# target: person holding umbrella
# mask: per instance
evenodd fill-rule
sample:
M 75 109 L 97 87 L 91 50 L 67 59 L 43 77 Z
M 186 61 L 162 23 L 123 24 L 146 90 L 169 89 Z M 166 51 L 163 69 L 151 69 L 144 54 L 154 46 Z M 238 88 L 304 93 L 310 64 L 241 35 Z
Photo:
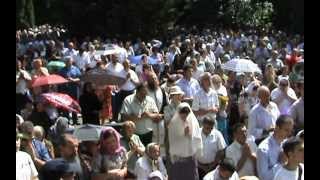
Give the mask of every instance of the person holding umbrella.
M 95 93 L 95 89 L 93 88 L 93 84 L 90 82 L 88 82 L 84 84 L 83 94 L 80 97 L 80 104 L 83 122 L 83 124 L 91 124 L 100 125 L 99 118 L 99 112 L 102 108 L 102 104 Z

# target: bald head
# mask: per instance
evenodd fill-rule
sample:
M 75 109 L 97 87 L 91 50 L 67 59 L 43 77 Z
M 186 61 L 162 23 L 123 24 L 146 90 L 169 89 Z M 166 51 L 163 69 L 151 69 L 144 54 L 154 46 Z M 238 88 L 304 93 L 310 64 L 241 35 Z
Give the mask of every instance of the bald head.
M 269 104 L 270 98 L 270 92 L 269 88 L 265 86 L 262 86 L 258 88 L 258 96 L 260 100 L 260 102 L 263 106 L 267 106 Z

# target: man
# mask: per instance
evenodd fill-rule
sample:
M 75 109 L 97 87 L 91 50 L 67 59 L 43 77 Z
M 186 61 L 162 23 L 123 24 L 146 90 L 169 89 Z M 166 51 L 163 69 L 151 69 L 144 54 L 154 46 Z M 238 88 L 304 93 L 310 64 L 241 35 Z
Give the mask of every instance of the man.
M 61 157 L 70 167 L 74 169 L 75 175 L 75 180 L 85 180 L 90 178 L 90 171 L 88 167 L 89 167 L 83 160 L 78 153 L 79 142 L 78 141 L 73 135 L 69 134 L 64 134 L 61 138 L 60 151 Z
M 264 140 L 261 143 L 258 147 L 257 156 L 257 169 L 258 175 L 261 180 L 273 180 L 275 172 L 279 167 L 279 165 L 284 163 L 288 160 L 287 159 L 282 151 L 282 147 L 281 146 L 285 139 L 291 135 L 292 134 L 293 126 L 293 120 L 290 116 L 286 115 L 282 115 L 277 119 L 276 124 L 276 126 L 273 134 L 268 137 Z
M 88 53 L 82 48 L 78 51 L 80 52 L 74 57 L 75 59 L 75 63 L 78 68 L 79 68 L 82 73 L 86 71 L 86 70 L 89 66 L 90 62 L 90 58 Z
M 110 62 L 106 65 L 106 69 L 109 74 L 116 76 L 121 77 L 121 73 L 123 70 L 124 69 L 122 64 L 120 63 L 119 62 L 119 55 L 112 54 L 111 57 L 111 62 Z
M 204 72 L 205 71 L 201 68 L 198 68 L 198 63 L 196 59 L 194 58 L 190 60 L 190 63 L 193 69 L 193 73 L 192 78 L 196 79 L 196 80 L 200 81 L 200 78 Z
M 158 109 L 155 102 L 154 101 L 151 97 L 147 96 L 147 85 L 145 84 L 139 84 L 136 89 L 136 93 L 131 95 L 127 96 L 124 101 L 120 112 L 122 120 L 123 121 L 131 120 L 132 121 L 136 124 L 136 132 L 139 137 L 144 145 L 151 143 L 152 139 L 152 122 L 158 122 L 162 119 L 163 115 L 158 114 Z
M 233 135 L 234 139 L 233 143 L 229 146 L 227 147 L 226 152 L 226 158 L 231 159 L 231 163 L 235 166 L 238 173 L 240 177 L 245 176 L 251 176 L 256 175 L 256 155 L 257 147 L 253 139 L 247 137 L 247 130 L 245 124 L 240 123 L 236 123 L 233 129 Z
M 158 144 L 154 143 L 151 143 L 147 145 L 146 152 L 144 156 L 139 158 L 136 163 L 135 168 L 135 173 L 137 177 L 138 180 L 148 180 L 148 175 L 155 171 L 160 171 L 164 179 L 167 179 L 167 172 L 163 162 L 160 156 L 160 148 Z
M 283 150 L 286 155 L 289 161 L 276 172 L 274 180 L 294 180 L 298 179 L 299 180 L 304 179 L 304 165 L 302 164 L 304 160 L 304 142 L 301 140 L 295 137 L 293 137 L 285 142 L 283 145 Z
M 196 95 L 195 93 L 194 99 L 192 103 L 192 109 L 200 123 L 201 125 L 202 119 L 206 116 L 208 116 L 215 121 L 216 121 L 216 113 L 218 112 L 219 108 L 219 100 L 216 91 L 211 88 L 211 78 L 210 73 L 206 72 L 201 77 L 201 87 L 197 93 Z
M 272 101 L 276 103 L 278 107 L 281 114 L 288 114 L 289 109 L 290 107 L 297 99 L 296 95 L 293 89 L 289 86 L 289 82 L 288 78 L 283 78 L 279 80 L 279 86 L 273 90 L 272 89 L 271 96 Z
M 79 85 L 81 73 L 78 67 L 77 67 L 73 65 L 74 59 L 70 56 L 69 56 L 65 58 L 66 62 L 66 66 L 65 67 L 61 69 L 59 74 L 71 82 L 61 85 L 61 91 L 68 94 L 75 99 L 78 99 L 79 97 Z
M 68 44 L 68 48 L 63 51 L 63 56 L 65 57 L 69 56 L 73 58 L 77 56 L 78 53 L 79 52 L 74 49 L 74 45 L 73 42 L 69 42 Z
M 271 54 L 271 58 L 267 60 L 267 65 L 268 63 L 272 64 L 272 65 L 274 68 L 276 72 L 280 70 L 284 65 L 282 61 L 279 59 L 278 58 L 278 52 L 277 50 L 273 50 Z
M 17 132 L 19 131 L 16 131 L 16 179 L 19 180 L 38 180 L 37 175 L 38 177 L 38 173 L 33 161 L 32 160 L 31 156 L 28 153 L 21 151 L 20 152 L 21 138 L 22 135 Z
M 239 180 L 239 177 L 234 166 L 226 159 L 222 161 L 216 169 L 212 171 L 207 174 L 206 175 L 203 179 L 204 180 L 222 180 L 220 179 L 227 180 Z
M 192 104 L 193 99 L 197 92 L 200 87 L 198 82 L 196 79 L 192 78 L 193 73 L 193 69 L 192 66 L 188 65 L 185 65 L 183 68 L 183 78 L 179 80 L 178 79 L 177 85 L 183 90 L 185 94 L 184 97 L 184 101 L 186 101 L 191 104 Z
M 214 125 L 215 121 L 211 118 L 207 117 L 203 117 L 203 127 L 201 128 L 201 132 L 203 147 L 203 153 L 202 155 L 198 157 L 198 170 L 200 179 L 202 179 L 206 174 L 214 169 L 218 163 L 219 161 L 218 156 L 216 156 L 219 151 L 223 151 L 226 146 L 226 143 L 221 132 L 214 128 Z
M 39 173 L 39 176 L 40 180 L 74 180 L 75 178 L 75 172 L 74 168 L 69 165 L 66 161 L 60 158 L 59 158 L 47 162 L 43 167 Z
M 28 72 L 23 69 L 22 68 L 22 64 L 20 60 L 17 60 L 16 63 L 16 112 L 17 114 L 21 114 L 21 110 L 24 109 L 28 99 L 27 93 L 29 92 L 28 85 L 31 81 L 31 77 Z
M 270 92 L 267 86 L 260 86 L 258 89 L 258 97 L 260 101 L 259 103 L 254 106 L 251 110 L 249 114 L 248 127 L 249 135 L 251 135 L 255 137 L 256 141 L 259 141 L 269 135 L 269 133 L 273 131 L 274 129 L 276 119 L 279 117 L 280 113 L 276 104 L 270 101 Z
M 301 97 L 293 103 L 289 110 L 289 114 L 293 119 L 295 123 L 295 132 L 297 132 L 304 128 L 304 82 L 299 82 L 297 85 L 297 87 L 299 90 Z
M 24 121 L 20 126 L 22 135 L 21 140 L 21 147 L 22 151 L 24 151 L 28 153 L 38 169 L 40 169 L 45 163 L 47 161 L 51 160 L 47 147 L 40 141 L 34 138 L 33 137 L 33 131 L 34 127 L 32 122 L 28 121 Z
M 148 76 L 148 83 L 147 81 L 148 87 L 148 93 L 147 95 L 153 99 L 156 104 L 157 108 L 163 117 L 163 111 L 164 107 L 168 104 L 168 101 L 167 96 L 164 90 L 160 87 L 158 78 L 156 74 L 154 73 L 153 73 Z M 160 146 L 161 157 L 165 157 L 164 139 L 165 137 L 165 127 L 163 119 L 162 119 L 158 122 L 153 123 L 153 135 L 152 142 L 157 142 Z

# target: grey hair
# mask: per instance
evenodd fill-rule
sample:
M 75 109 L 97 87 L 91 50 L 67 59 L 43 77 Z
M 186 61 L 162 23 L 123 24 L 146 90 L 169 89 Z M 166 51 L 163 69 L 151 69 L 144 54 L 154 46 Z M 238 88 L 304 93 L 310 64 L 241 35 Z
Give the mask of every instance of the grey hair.
M 149 153 L 151 148 L 156 147 L 154 146 L 159 146 L 159 144 L 157 143 L 151 142 L 153 143 L 149 143 L 146 148 L 146 152 Z

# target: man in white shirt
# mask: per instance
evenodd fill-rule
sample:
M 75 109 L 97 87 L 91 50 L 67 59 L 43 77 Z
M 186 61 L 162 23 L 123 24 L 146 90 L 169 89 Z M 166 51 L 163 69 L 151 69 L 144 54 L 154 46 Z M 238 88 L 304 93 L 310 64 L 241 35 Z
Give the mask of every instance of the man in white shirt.
M 267 63 L 273 64 L 272 65 L 276 71 L 276 72 L 280 70 L 284 65 L 282 61 L 279 59 L 278 58 L 278 51 L 274 50 L 273 49 L 271 56 L 271 58 L 267 60 Z
M 227 147 L 226 152 L 226 158 L 231 159 L 231 163 L 235 166 L 238 173 L 240 177 L 245 176 L 251 176 L 256 175 L 256 156 L 257 146 L 252 138 L 247 137 L 247 130 L 245 125 L 241 123 L 239 123 L 234 125 L 233 132 L 234 141 L 231 145 Z
M 212 171 L 207 174 L 206 175 L 203 179 L 204 180 L 239 180 L 239 177 L 234 166 L 230 163 L 228 159 L 224 159 L 221 163 L 220 162 L 216 169 Z
M 162 175 L 163 179 L 167 179 L 167 172 L 163 162 L 160 156 L 160 148 L 158 144 L 154 143 L 149 143 L 146 149 L 146 152 L 144 156 L 139 158 L 136 163 L 135 168 L 135 176 L 136 174 L 138 180 L 148 180 L 149 175 L 153 172 L 158 171 L 160 171 Z
M 21 151 L 20 152 L 21 138 L 20 140 L 21 136 L 17 131 L 16 138 L 16 179 L 19 180 L 38 180 L 38 173 L 34 164 L 32 160 L 30 155 L 28 153 Z
M 214 124 L 215 122 L 214 120 L 209 118 L 210 117 L 205 117 L 203 120 L 203 127 L 201 128 L 201 132 L 203 147 L 203 153 L 201 156 L 197 157 L 198 161 L 198 170 L 200 179 L 204 177 L 206 174 L 214 169 L 218 163 L 218 160 L 216 155 L 219 151 L 223 151 L 226 146 L 226 143 L 221 132 L 214 128 Z
M 294 123 L 291 117 L 287 115 L 282 115 L 277 119 L 276 124 L 276 126 L 273 134 L 268 137 L 259 144 L 257 152 L 257 169 L 258 175 L 261 180 L 273 180 L 275 173 L 279 168 L 281 165 L 287 161 L 287 158 L 282 149 L 282 144 L 285 140 L 287 138 L 292 134 L 293 126 Z
M 200 78 L 204 72 L 202 68 L 198 68 L 198 63 L 196 59 L 194 58 L 190 60 L 190 64 L 192 65 L 193 69 L 193 73 L 192 77 L 197 80 L 198 80 L 199 82 Z
M 258 89 L 258 95 L 260 102 L 254 106 L 251 110 L 249 114 L 248 127 L 249 135 L 253 135 L 256 140 L 262 139 L 267 136 L 268 136 L 268 134 L 274 130 L 276 119 L 279 117 L 280 113 L 276 104 L 270 101 L 270 92 L 267 86 L 260 86 Z
M 146 84 L 139 84 L 136 89 L 136 93 L 131 95 L 127 96 L 123 102 L 122 107 L 120 111 L 121 117 L 123 121 L 131 120 L 132 121 L 136 124 L 136 133 L 140 138 L 143 144 L 146 145 L 152 142 L 152 137 L 153 121 L 158 122 L 163 118 L 163 115 L 160 115 L 157 107 L 155 102 L 154 101 L 151 97 L 147 96 L 147 88 Z
M 192 78 L 193 70 L 192 66 L 189 65 L 185 65 L 183 69 L 184 73 L 184 77 L 179 80 L 178 79 L 177 85 L 183 90 L 185 94 L 184 95 L 184 101 L 190 102 L 190 105 L 194 97 L 200 88 L 198 81 L 196 79 Z
M 120 63 L 119 62 L 119 55 L 112 54 L 111 57 L 111 62 L 109 62 L 106 66 L 106 71 L 110 74 L 116 76 L 121 77 L 121 73 L 123 70 L 124 69 L 122 64 Z
M 283 78 L 279 80 L 279 87 L 274 89 L 271 93 L 271 98 L 277 105 L 281 114 L 288 114 L 289 109 L 292 104 L 297 100 L 297 97 L 293 89 L 289 87 L 289 82 L 288 78 Z
M 30 74 L 26 71 L 22 69 L 21 61 L 18 60 L 16 66 L 17 66 L 16 69 L 16 113 L 20 115 L 21 111 L 25 106 L 27 102 L 27 94 L 29 90 L 28 88 L 28 84 L 31 80 L 31 78 Z
M 304 180 L 304 164 L 302 164 L 304 160 L 304 142 L 298 138 L 294 137 L 284 142 L 283 146 L 283 150 L 286 155 L 288 159 L 287 163 L 284 165 L 276 172 L 274 180 Z
M 79 52 L 74 49 L 74 44 L 71 42 L 69 42 L 68 47 L 67 49 L 63 51 L 63 55 L 64 57 L 68 57 L 69 56 L 73 58 L 77 56 L 78 53 Z
M 215 121 L 216 121 L 216 115 L 219 109 L 219 99 L 217 94 L 216 91 L 211 88 L 211 78 L 210 73 L 206 72 L 201 77 L 201 87 L 197 92 L 194 97 L 194 99 L 192 105 L 192 109 L 194 112 L 201 125 L 202 120 L 205 116 L 209 116 L 211 118 Z
M 74 58 L 75 65 L 79 68 L 81 72 L 84 72 L 89 66 L 90 62 L 90 58 L 88 53 L 81 48 L 79 51 L 79 55 L 78 53 Z

